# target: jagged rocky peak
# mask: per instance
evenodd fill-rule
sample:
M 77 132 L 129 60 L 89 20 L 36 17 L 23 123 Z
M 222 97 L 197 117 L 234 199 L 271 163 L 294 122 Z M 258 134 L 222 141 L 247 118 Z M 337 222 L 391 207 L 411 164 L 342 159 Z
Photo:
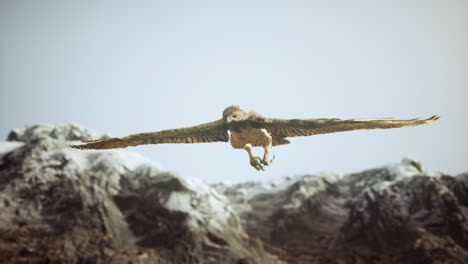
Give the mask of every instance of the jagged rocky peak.
M 6 141 L 0 142 L 0 262 L 13 263 L 229 263 L 237 264 L 269 263 L 468 263 L 468 226 L 466 216 L 468 209 L 468 173 L 454 176 L 427 171 L 421 163 L 410 159 L 377 168 L 349 174 L 325 174 L 301 175 L 235 184 L 218 183 L 210 186 L 201 181 L 161 170 L 154 161 L 129 150 L 84 151 L 67 147 L 72 141 L 103 138 L 109 136 L 72 124 L 33 126 L 13 130 Z
M 48 138 L 57 139 L 63 141 L 77 141 L 75 140 L 85 141 L 106 138 L 110 136 L 107 134 L 103 134 L 93 130 L 79 126 L 79 125 L 71 123 L 66 124 L 54 125 L 37 125 L 27 126 L 22 128 L 14 129 L 10 132 L 7 138 L 8 141 L 18 141 L 27 142 L 36 139 L 44 138 Z
M 377 250 L 385 250 L 396 246 L 400 246 L 407 241 L 412 242 L 412 238 L 420 232 L 429 232 L 440 236 L 449 237 L 454 241 L 463 245 L 466 244 L 463 229 L 465 218 L 460 205 L 456 197 L 447 187 L 440 178 L 423 175 L 417 175 L 412 177 L 385 184 L 380 184 L 367 188 L 352 201 L 349 215 L 347 221 L 343 227 L 345 240 L 354 242 L 359 241 L 367 244 Z
M 467 226 L 466 217 L 468 197 L 468 174 L 461 174 L 454 177 L 426 170 L 420 162 L 405 158 L 400 162 L 361 172 L 343 175 L 333 174 L 320 174 L 281 178 L 274 181 L 251 182 L 218 187 L 236 206 L 249 233 L 259 237 L 270 251 L 282 256 L 289 263 L 339 263 L 351 260 L 352 263 L 446 263 L 468 263 L 467 245 Z
M 24 260 L 29 263 L 57 262 L 76 263 L 82 262 L 103 263 L 125 263 L 132 261 L 139 263 L 246 263 L 282 263 L 248 237 L 240 223 L 240 219 L 225 196 L 201 181 L 160 170 L 153 161 L 135 153 L 125 150 L 99 151 L 82 151 L 68 147 L 69 141 L 97 139 L 106 136 L 72 124 L 53 126 L 33 126 L 13 130 L 8 137 L 9 141 L 0 143 L 0 232 L 0 256 L 8 262 L 19 263 Z

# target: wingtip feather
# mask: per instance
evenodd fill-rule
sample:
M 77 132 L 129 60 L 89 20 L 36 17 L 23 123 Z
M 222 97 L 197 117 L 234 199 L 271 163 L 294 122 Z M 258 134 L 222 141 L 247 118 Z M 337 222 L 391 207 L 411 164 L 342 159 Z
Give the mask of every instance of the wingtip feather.
M 433 116 L 426 120 L 427 121 L 432 122 L 436 121 L 440 119 L 440 116 L 436 115 Z

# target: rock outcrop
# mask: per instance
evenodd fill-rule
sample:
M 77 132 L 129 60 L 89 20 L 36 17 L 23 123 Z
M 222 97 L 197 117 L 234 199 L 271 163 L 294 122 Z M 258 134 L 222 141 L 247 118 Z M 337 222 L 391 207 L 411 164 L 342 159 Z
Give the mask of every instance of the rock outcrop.
M 125 150 L 107 151 L 82 151 L 68 148 L 69 141 L 95 139 L 103 136 L 74 125 L 36 126 L 12 131 L 8 137 L 9 141 L 0 143 L 3 150 L 0 159 L 0 253 L 1 263 L 281 263 L 277 258 L 264 250 L 261 244 L 246 234 L 236 213 L 225 196 L 200 181 L 185 178 L 160 170 L 148 159 Z
M 95 151 L 84 151 L 68 148 L 69 144 L 108 136 L 74 125 L 69 124 L 54 126 L 34 126 L 13 130 L 6 141 L 0 142 L 0 263 L 266 263 L 468 263 L 468 227 L 466 217 L 468 210 L 468 174 L 453 176 L 426 171 L 420 163 L 407 159 L 399 163 L 349 175 L 323 174 L 278 178 L 273 180 L 229 185 L 221 183 L 210 186 L 200 181 L 160 170 L 153 161 L 127 150 Z

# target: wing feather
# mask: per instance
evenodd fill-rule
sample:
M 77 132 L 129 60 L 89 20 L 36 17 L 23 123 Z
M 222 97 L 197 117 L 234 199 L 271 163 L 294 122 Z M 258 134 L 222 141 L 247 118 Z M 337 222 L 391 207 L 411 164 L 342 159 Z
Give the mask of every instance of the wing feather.
M 251 126 L 257 128 L 264 128 L 276 137 L 285 137 L 308 136 L 346 131 L 366 129 L 383 129 L 396 128 L 408 126 L 416 126 L 431 123 L 439 119 L 439 116 L 432 116 L 431 118 L 424 120 L 417 119 L 405 120 L 395 120 L 387 118 L 377 119 L 350 119 L 346 120 L 338 119 L 283 119 L 256 117 L 248 121 Z
M 111 138 L 89 141 L 85 144 L 81 145 L 74 145 L 70 147 L 81 149 L 104 149 L 123 148 L 133 146 L 148 144 L 184 143 L 197 143 L 220 142 L 229 142 L 229 137 L 225 123 L 222 119 L 216 121 L 195 126 L 144 133 L 134 134 L 124 137 Z

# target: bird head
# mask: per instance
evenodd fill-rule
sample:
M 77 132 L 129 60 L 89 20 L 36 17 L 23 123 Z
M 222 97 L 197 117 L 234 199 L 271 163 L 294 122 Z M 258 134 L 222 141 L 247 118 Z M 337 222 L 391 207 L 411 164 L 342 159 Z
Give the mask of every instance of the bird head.
M 243 116 L 245 112 L 238 106 L 236 105 L 232 105 L 228 107 L 223 111 L 223 120 L 228 123 L 240 120 Z

